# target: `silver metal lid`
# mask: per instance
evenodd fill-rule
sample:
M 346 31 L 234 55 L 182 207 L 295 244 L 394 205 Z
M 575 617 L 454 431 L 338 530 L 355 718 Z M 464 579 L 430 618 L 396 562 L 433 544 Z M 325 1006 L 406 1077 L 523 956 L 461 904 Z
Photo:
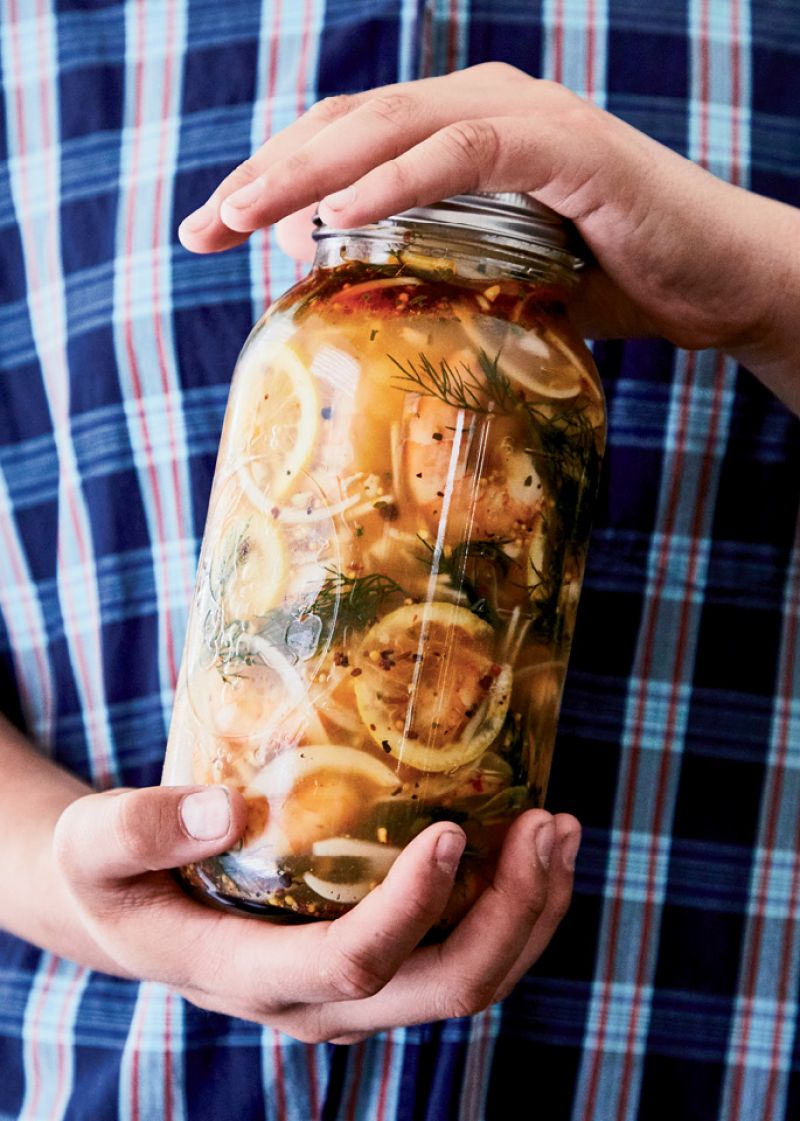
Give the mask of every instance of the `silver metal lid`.
M 409 209 L 388 219 L 389 223 L 396 221 L 455 228 L 485 236 L 495 234 L 501 239 L 522 246 L 526 245 L 562 259 L 564 263 L 574 268 L 580 267 L 582 263 L 580 239 L 574 226 L 556 212 L 528 194 L 520 192 L 487 192 L 453 196 L 427 206 Z

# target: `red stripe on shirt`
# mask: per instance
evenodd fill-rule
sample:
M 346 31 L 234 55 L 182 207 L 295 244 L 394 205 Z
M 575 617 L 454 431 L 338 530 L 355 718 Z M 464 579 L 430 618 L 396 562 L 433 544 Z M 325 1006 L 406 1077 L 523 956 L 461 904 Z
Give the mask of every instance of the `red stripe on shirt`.
M 272 133 L 272 114 L 277 82 L 279 49 L 282 17 L 282 0 L 274 0 L 272 26 L 270 34 L 265 109 L 263 124 L 263 140 L 266 141 Z M 262 270 L 264 301 L 266 306 L 271 300 L 271 278 L 269 237 L 264 233 L 262 249 Z
M 458 66 L 458 0 L 450 0 L 450 10 L 447 31 L 447 44 L 446 67 L 447 73 L 453 72 Z
M 645 909 L 634 994 L 634 1005 L 628 1030 L 619 1105 L 617 1113 L 618 1121 L 624 1121 L 631 1084 L 636 1032 L 641 1011 L 641 993 L 646 980 L 648 951 L 654 918 L 653 912 L 658 854 L 658 840 L 662 830 L 673 740 L 678 713 L 681 677 L 688 646 L 691 605 L 690 594 L 685 594 L 682 601 L 672 686 L 659 772 L 651 842 L 649 847 Z M 725 382 L 725 358 L 720 355 L 717 360 L 710 419 L 698 485 L 698 497 L 692 522 L 690 554 L 686 580 L 687 592 L 695 585 L 699 561 L 699 551 L 697 543 L 701 535 L 704 511 L 714 461 L 713 450 L 718 435 L 722 398 Z
M 177 399 L 177 387 L 170 384 L 170 376 L 162 323 L 159 266 L 159 254 L 162 247 L 162 225 L 161 214 L 164 190 L 164 178 L 171 111 L 171 88 L 173 79 L 176 32 L 176 5 L 170 4 L 167 8 L 162 96 L 159 133 L 157 173 L 155 184 L 154 216 L 152 242 L 153 258 L 152 274 L 155 340 L 166 413 L 166 419 L 177 520 L 177 536 L 184 541 L 189 535 L 187 520 L 183 506 L 179 464 L 180 456 L 179 442 L 175 430 L 172 402 Z M 170 609 L 164 612 L 171 689 L 176 687 L 177 677 Z M 193 583 L 191 574 L 184 562 L 181 566 L 183 578 L 183 596 L 186 606 L 192 601 Z
M 391 1075 L 393 1048 L 393 1037 L 390 1031 L 385 1037 L 382 1067 L 376 1117 L 375 1121 L 385 1121 L 386 1109 L 388 1097 L 388 1091 Z
M 42 1086 L 38 1046 L 34 1043 L 32 1047 L 31 1058 L 31 1074 L 29 1086 L 30 1098 L 30 1104 L 25 1113 L 33 1119 L 36 1119 Z M 53 955 L 51 955 L 41 986 L 31 1019 L 37 1026 L 41 1021 L 41 1017 L 53 979 L 58 967 L 59 959 Z
M 584 1117 L 588 1120 L 594 1116 L 609 1012 L 615 962 L 617 957 L 622 903 L 629 851 L 629 840 L 632 826 L 647 697 L 646 687 L 642 684 L 634 718 L 630 754 L 631 760 L 623 813 L 618 871 L 614 881 L 613 900 L 609 929 L 609 944 L 599 1017 L 597 1040 L 595 1045 Z M 665 585 L 670 547 L 678 507 L 690 409 L 689 405 L 695 364 L 694 354 L 687 359 L 686 382 L 683 391 L 675 442 L 675 454 L 664 528 L 652 596 L 650 600 L 640 681 L 646 684 L 652 670 L 659 605 Z
M 563 0 L 555 0 L 553 36 L 553 49 L 554 53 L 553 68 L 553 78 L 555 82 L 563 82 Z
M 286 1095 L 281 1034 L 273 1028 L 273 1044 L 272 1048 L 275 1096 L 276 1121 L 286 1121 Z
M 595 92 L 595 15 L 594 0 L 587 0 L 586 31 L 586 59 L 585 90 L 587 98 L 593 99 Z
M 800 838 L 800 815 L 798 815 L 793 847 L 795 855 L 791 882 L 788 915 L 784 925 L 781 949 L 778 996 L 778 1016 L 771 1049 L 770 1073 L 764 1101 L 763 1118 L 767 1121 L 771 1118 L 775 1109 L 780 1068 L 780 1056 L 788 1002 L 790 998 L 790 983 L 794 952 L 794 942 L 797 923 L 795 918 L 800 902 Z M 788 622 L 785 646 L 786 658 L 781 680 L 781 715 L 778 739 L 779 755 L 785 760 L 788 753 L 794 678 L 796 665 L 795 658 L 798 640 L 798 618 L 800 614 L 800 572 L 796 571 L 794 584 L 788 607 Z M 796 548 L 800 548 L 800 536 L 796 542 Z
M 298 66 L 297 99 L 297 113 L 299 118 L 306 110 L 306 97 L 309 84 L 309 77 L 308 73 L 310 53 L 311 33 L 315 0 L 305 0 L 303 28 Z M 295 278 L 299 281 L 307 271 L 307 267 L 303 262 L 295 261 Z
M 352 1082 L 348 1102 L 346 1115 L 347 1121 L 365 1121 L 365 1119 L 357 1113 L 358 1100 L 363 1070 L 365 1048 L 363 1043 L 359 1043 L 351 1048 L 352 1066 Z
M 133 335 L 132 295 L 133 291 L 132 258 L 134 247 L 134 221 L 136 210 L 136 185 L 138 180 L 143 112 L 145 23 L 144 3 L 138 0 L 136 7 L 136 42 L 134 48 L 134 123 L 131 153 L 131 163 L 125 219 L 125 261 L 123 293 L 124 341 L 135 403 L 133 414 L 139 425 L 153 502 L 159 548 L 155 551 L 161 553 L 160 572 L 162 587 L 168 587 L 168 574 L 166 560 L 163 554 L 163 544 L 166 538 L 164 514 L 158 478 L 152 454 L 152 444 L 145 410 L 142 400 L 142 389 Z M 174 683 L 177 678 L 176 660 L 171 627 L 165 622 L 165 641 L 169 680 Z

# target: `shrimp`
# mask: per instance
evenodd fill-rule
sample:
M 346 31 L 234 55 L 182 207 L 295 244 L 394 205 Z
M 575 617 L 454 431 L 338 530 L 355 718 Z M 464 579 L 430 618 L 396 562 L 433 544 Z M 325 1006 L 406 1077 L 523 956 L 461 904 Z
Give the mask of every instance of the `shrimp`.
M 467 538 L 517 540 L 532 533 L 545 500 L 543 486 L 529 453 L 515 435 L 507 418 L 491 417 L 463 429 L 456 444 L 459 410 L 434 398 L 411 393 L 405 404 L 403 449 L 404 481 L 407 491 L 431 527 L 436 529 L 447 504 L 446 538 L 450 542 Z M 487 441 L 488 425 L 502 425 L 510 430 L 501 435 L 497 432 Z

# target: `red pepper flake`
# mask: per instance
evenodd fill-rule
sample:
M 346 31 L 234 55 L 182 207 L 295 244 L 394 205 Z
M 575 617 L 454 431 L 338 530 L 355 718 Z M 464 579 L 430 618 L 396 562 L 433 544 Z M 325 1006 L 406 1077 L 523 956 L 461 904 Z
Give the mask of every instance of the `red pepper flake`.
M 394 521 L 398 519 L 399 515 L 399 510 L 396 504 L 392 503 L 382 503 L 377 506 L 378 513 L 384 521 Z
M 443 438 L 443 434 L 440 432 L 435 432 L 432 434 L 432 438 L 437 441 L 441 441 Z
M 438 497 L 444 497 L 444 492 L 441 491 L 437 491 L 436 493 Z
M 370 724 L 370 730 L 374 732 L 375 730 L 376 732 L 376 725 L 374 724 Z
M 489 673 L 480 678 L 479 685 L 482 689 L 487 690 L 490 688 L 493 683 L 493 678 Z
M 496 663 L 493 663 L 490 672 L 494 677 L 498 677 L 502 672 L 502 666 Z
M 423 477 L 423 473 L 421 472 L 417 473 L 416 472 L 416 477 L 420 479 Z
M 533 481 L 532 475 L 530 475 L 525 478 L 524 482 L 524 486 L 529 488 L 532 484 L 532 480 Z
M 381 746 L 385 753 L 391 753 L 391 748 L 390 744 L 388 740 L 385 739 L 381 741 Z
M 349 664 L 349 660 L 347 655 L 340 651 L 335 651 L 333 661 L 335 666 L 347 667 Z
M 351 672 L 350 676 L 356 677 L 361 675 L 363 671 L 359 668 L 357 667 L 350 671 Z

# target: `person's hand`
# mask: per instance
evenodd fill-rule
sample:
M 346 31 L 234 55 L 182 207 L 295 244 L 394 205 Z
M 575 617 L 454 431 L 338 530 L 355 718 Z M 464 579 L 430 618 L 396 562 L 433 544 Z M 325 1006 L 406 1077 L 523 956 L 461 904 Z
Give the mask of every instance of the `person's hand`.
M 240 243 L 251 233 L 319 202 L 322 220 L 336 228 L 350 228 L 457 193 L 472 191 L 526 191 L 575 222 L 595 258 L 572 310 L 578 326 L 587 337 L 662 335 L 681 347 L 716 346 L 736 356 L 796 407 L 800 400 L 795 309 L 800 291 L 800 264 L 787 247 L 800 245 L 800 211 L 726 184 L 625 123 L 556 84 L 531 78 L 507 64 L 488 63 L 449 75 L 321 101 L 295 123 L 273 137 L 223 181 L 206 204 L 182 223 L 179 233 L 184 246 L 195 252 L 219 251 Z M 284 226 L 281 243 L 297 255 L 308 255 L 309 211 Z
M 54 856 L 89 935 L 124 975 L 166 983 L 198 1006 L 274 1026 L 301 1040 L 351 1042 L 386 1028 L 475 1013 L 503 997 L 544 950 L 569 904 L 580 826 L 574 817 L 535 810 L 523 814 L 511 827 L 493 881 L 442 944 L 416 947 L 445 908 L 464 843 L 464 832 L 446 821 L 425 829 L 399 856 L 386 879 L 349 913 L 334 921 L 287 927 L 216 911 L 185 896 L 166 869 L 206 858 L 229 848 L 245 828 L 246 806 L 240 795 L 223 787 L 160 787 L 85 795 L 62 812 L 54 833 Z

